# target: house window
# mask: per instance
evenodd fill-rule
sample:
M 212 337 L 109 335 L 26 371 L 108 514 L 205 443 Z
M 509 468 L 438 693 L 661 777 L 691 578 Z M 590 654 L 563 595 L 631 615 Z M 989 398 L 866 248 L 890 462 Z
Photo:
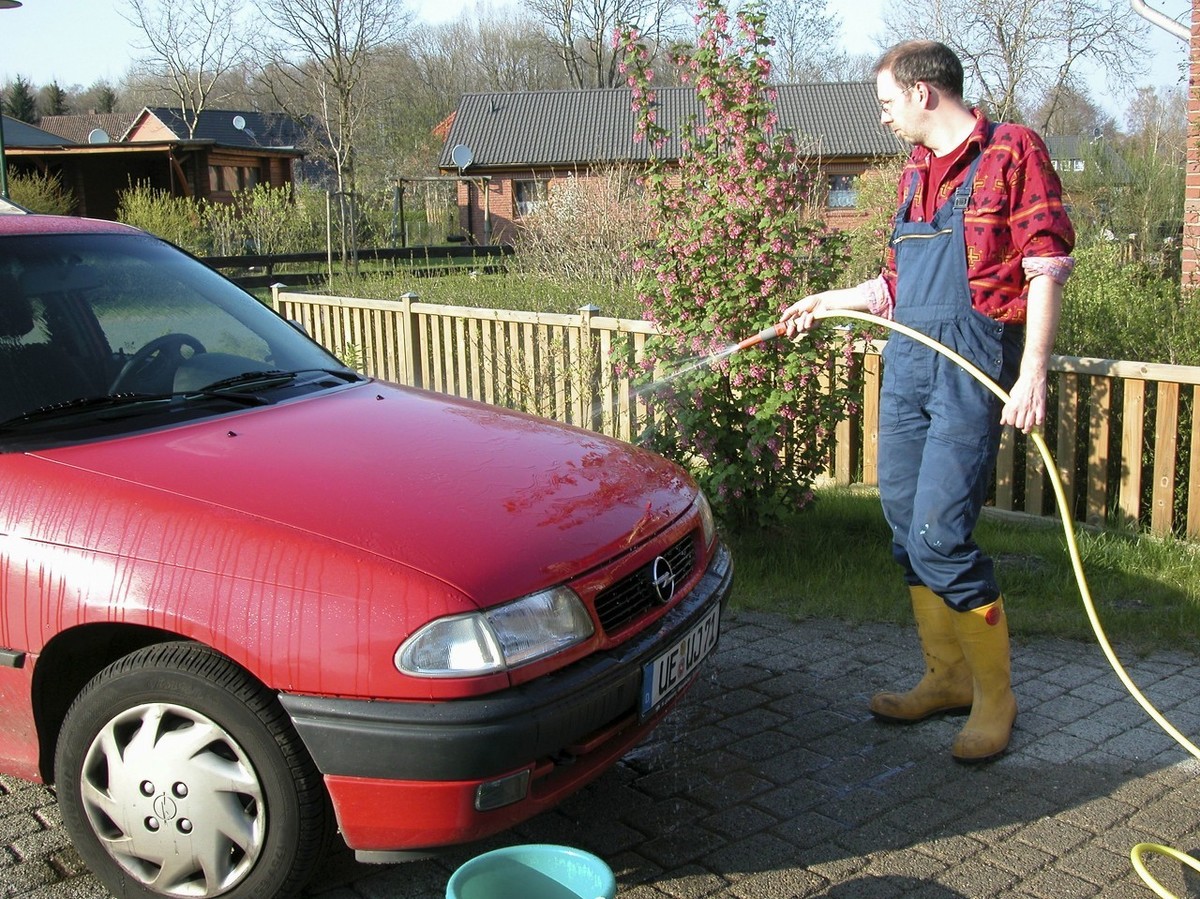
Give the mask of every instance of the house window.
M 231 193 L 241 190 L 251 189 L 259 183 L 259 172 L 258 167 L 226 165 L 209 165 L 209 187 L 211 193 Z
M 548 181 L 542 180 L 520 180 L 513 183 L 516 211 L 519 216 L 526 216 L 536 211 L 546 200 L 548 196 Z
M 1066 160 L 1052 160 L 1052 167 L 1058 172 L 1070 171 L 1071 172 L 1081 172 L 1085 171 L 1085 160 L 1081 159 L 1070 159 Z
M 856 176 L 844 174 L 828 175 L 828 197 L 827 204 L 829 208 L 840 209 L 855 208 L 857 199 Z

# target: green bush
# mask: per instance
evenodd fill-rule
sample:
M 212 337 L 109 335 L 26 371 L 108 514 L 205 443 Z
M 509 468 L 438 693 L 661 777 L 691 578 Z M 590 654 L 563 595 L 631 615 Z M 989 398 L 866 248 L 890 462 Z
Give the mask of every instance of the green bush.
M 203 210 L 200 204 L 188 198 L 171 197 L 166 191 L 152 189 L 149 185 L 143 182 L 132 186 L 120 194 L 117 211 L 117 220 L 152 233 L 194 254 L 205 255 L 211 251 L 211 237 L 203 227 Z
M 882 162 L 866 170 L 858 179 L 856 209 L 865 214 L 864 218 L 848 230 L 848 260 L 841 282 L 847 286 L 876 278 L 882 270 L 886 247 L 892 231 L 897 203 L 897 184 L 904 166 L 904 156 Z
M 57 174 L 49 175 L 35 173 L 30 175 L 18 174 L 10 174 L 8 178 L 9 198 L 15 203 L 37 213 L 64 215 L 70 214 L 76 206 L 75 196 L 65 187 Z
M 1182 293 L 1176 281 L 1162 277 L 1145 263 L 1127 258 L 1125 249 L 1119 243 L 1100 240 L 1075 249 L 1076 267 L 1064 290 L 1064 303 L 1055 351 L 1064 355 L 1188 365 L 1200 365 L 1200 303 Z
M 306 215 L 313 207 L 294 203 L 290 189 L 261 184 L 250 190 L 235 193 L 231 203 L 205 202 L 202 207 L 202 221 L 209 234 L 213 254 L 226 256 L 243 254 L 268 255 L 294 253 L 318 249 L 317 235 L 324 229 Z

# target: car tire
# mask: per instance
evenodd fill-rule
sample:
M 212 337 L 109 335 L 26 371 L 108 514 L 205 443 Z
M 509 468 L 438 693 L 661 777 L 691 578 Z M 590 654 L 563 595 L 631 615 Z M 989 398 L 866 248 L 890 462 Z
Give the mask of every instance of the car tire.
M 75 699 L 62 725 L 55 756 L 57 792 L 65 826 L 83 860 L 117 897 L 225 897 L 229 899 L 273 899 L 298 892 L 321 864 L 332 835 L 332 812 L 320 775 L 275 696 L 227 657 L 199 644 L 175 642 L 148 647 L 121 658 L 96 675 Z

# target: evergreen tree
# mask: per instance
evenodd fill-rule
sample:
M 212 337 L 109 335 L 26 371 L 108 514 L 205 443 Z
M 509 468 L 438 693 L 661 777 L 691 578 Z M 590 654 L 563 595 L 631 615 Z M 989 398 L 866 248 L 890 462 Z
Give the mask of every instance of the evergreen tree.
M 111 86 L 104 82 L 100 82 L 95 86 L 96 96 L 96 111 L 99 113 L 112 113 L 117 111 L 118 97 L 116 92 Z
M 36 124 L 39 119 L 37 112 L 36 100 L 30 82 L 18 75 L 16 79 L 9 87 L 5 94 L 3 106 L 3 112 L 10 117 L 31 124 Z
M 41 116 L 56 116 L 70 113 L 70 105 L 66 91 L 55 81 L 41 89 L 39 99 L 39 105 L 41 112 Z

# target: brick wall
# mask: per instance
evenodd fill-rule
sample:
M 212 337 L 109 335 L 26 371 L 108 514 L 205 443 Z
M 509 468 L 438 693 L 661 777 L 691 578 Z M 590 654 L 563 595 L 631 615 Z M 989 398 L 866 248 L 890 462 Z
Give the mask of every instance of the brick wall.
M 1192 15 L 1189 78 L 1188 124 L 1188 145 L 1184 218 L 1184 235 L 1182 251 L 1182 282 L 1185 287 L 1200 286 L 1200 0 L 1192 0 Z
M 492 170 L 487 181 L 460 182 L 457 189 L 457 198 L 460 230 L 475 243 L 481 245 L 489 242 L 484 233 L 485 209 L 483 190 L 485 184 L 487 194 L 486 217 L 490 225 L 490 243 L 513 244 L 520 226 L 515 183 L 524 180 L 544 180 L 550 184 L 549 189 L 552 193 L 554 180 L 569 177 L 588 177 L 587 172 L 569 168 L 532 170 L 528 168 L 509 172 Z M 852 227 L 863 219 L 865 213 L 853 208 L 827 209 L 824 216 L 831 227 L 839 229 Z M 868 167 L 868 160 L 858 160 L 851 162 L 832 163 L 824 167 L 823 174 L 844 174 L 859 175 Z

